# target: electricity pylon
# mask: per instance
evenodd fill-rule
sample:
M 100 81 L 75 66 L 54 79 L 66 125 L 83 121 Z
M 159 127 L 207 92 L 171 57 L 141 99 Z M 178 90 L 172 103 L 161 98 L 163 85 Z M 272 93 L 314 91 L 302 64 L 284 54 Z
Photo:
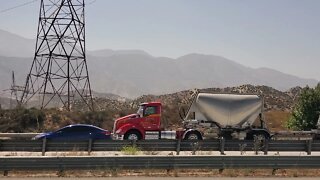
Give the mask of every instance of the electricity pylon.
M 29 74 L 27 76 L 25 90 L 22 96 L 21 101 L 25 103 L 38 99 L 40 108 L 44 108 L 51 104 L 54 105 L 62 105 L 65 109 L 70 110 L 72 102 L 81 100 L 93 111 L 93 103 L 86 59 L 85 42 L 85 21 L 84 0 L 41 0 L 35 53 Z

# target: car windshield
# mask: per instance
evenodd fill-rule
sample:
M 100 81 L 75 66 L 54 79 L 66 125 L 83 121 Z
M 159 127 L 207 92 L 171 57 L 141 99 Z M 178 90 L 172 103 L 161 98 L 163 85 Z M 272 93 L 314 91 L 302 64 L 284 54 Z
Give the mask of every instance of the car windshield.
M 63 127 L 55 131 L 55 132 L 59 132 L 62 131 L 60 132 L 66 131 L 64 130 L 71 128 L 68 126 L 64 126 L 66 127 Z
M 143 105 L 140 105 L 139 110 L 138 108 L 137 114 L 141 117 L 143 117 L 143 113 L 144 107 Z

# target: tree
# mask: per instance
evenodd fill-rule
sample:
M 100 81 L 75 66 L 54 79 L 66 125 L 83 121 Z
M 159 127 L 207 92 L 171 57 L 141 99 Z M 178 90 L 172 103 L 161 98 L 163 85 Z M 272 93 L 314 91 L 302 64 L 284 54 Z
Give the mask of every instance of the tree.
M 296 105 L 293 110 L 292 115 L 288 121 L 286 126 L 290 129 L 297 130 L 306 130 L 315 129 L 316 127 L 320 112 L 320 83 L 318 83 L 318 84 L 315 88 L 311 88 L 307 87 L 303 89 L 299 99 Z

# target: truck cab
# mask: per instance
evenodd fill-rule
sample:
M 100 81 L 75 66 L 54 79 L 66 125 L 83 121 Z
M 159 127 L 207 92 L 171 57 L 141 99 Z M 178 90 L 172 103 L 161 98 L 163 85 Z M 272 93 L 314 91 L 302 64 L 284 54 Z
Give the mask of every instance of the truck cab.
M 161 111 L 162 107 L 160 102 L 147 102 L 149 103 L 144 103 L 140 104 L 138 111 L 134 114 L 132 114 L 116 119 L 114 123 L 113 133 L 115 139 L 125 139 L 136 140 L 145 139 L 146 135 L 148 132 L 152 134 L 153 133 L 155 137 L 157 133 L 161 130 Z

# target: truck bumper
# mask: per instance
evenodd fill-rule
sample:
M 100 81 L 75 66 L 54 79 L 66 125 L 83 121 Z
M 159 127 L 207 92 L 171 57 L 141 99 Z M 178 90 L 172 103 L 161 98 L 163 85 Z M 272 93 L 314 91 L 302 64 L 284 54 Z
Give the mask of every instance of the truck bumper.
M 113 140 L 123 140 L 124 139 L 124 135 L 117 134 L 113 134 L 112 138 L 113 136 Z

